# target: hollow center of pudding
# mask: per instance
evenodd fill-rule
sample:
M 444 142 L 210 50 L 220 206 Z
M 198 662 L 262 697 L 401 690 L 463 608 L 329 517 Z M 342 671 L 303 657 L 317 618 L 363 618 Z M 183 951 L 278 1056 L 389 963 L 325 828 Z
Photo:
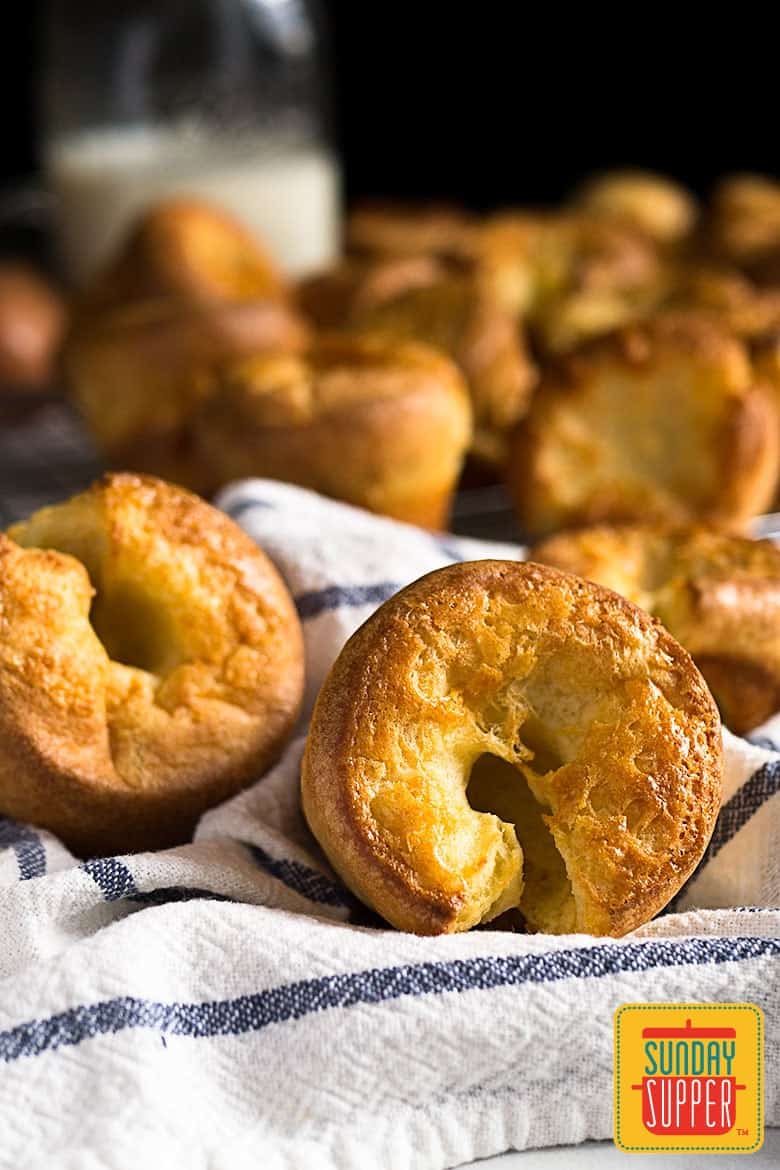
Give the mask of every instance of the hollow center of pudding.
M 115 662 L 151 673 L 162 673 L 170 650 L 171 641 L 168 618 L 164 608 L 131 582 L 120 580 L 108 594 L 97 586 L 90 610 L 89 619 L 109 658 Z
M 564 862 L 544 817 L 550 810 L 544 799 L 544 776 L 561 765 L 553 750 L 537 733 L 537 729 L 529 728 L 523 743 L 535 753 L 530 764 L 516 765 L 489 753 L 479 756 L 472 769 L 467 786 L 467 800 L 475 811 L 495 814 L 502 821 L 513 825 L 523 854 L 523 884 L 519 909 L 529 927 L 542 932 L 563 933 L 574 931 L 576 924 L 576 909 L 572 886 Z
M 23 546 L 51 549 L 72 556 L 84 566 L 94 590 L 88 620 L 112 662 L 157 675 L 167 674 L 181 658 L 172 609 L 177 601 L 162 589 L 140 557 L 112 551 L 105 523 L 85 504 L 77 500 L 42 512 L 15 530 L 12 536 Z

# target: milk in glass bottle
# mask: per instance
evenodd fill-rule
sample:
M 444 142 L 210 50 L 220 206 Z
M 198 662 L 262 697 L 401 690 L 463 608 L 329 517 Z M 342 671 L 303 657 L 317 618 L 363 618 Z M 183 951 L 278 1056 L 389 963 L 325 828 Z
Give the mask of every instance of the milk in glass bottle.
M 329 139 L 329 109 L 322 13 L 306 0 L 77 0 L 49 0 L 43 92 L 44 168 L 54 197 L 57 242 L 65 271 L 76 284 L 83 282 L 108 255 L 128 225 L 146 206 L 166 196 L 187 194 L 209 199 L 234 214 L 263 239 L 291 276 L 325 266 L 339 249 L 340 179 L 338 163 Z

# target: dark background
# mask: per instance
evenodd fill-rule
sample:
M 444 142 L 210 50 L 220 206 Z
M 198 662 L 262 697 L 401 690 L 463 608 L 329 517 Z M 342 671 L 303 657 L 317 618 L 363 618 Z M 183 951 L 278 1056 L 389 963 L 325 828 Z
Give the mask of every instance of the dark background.
M 623 14 L 597 20 L 590 13 L 578 19 L 564 6 L 529 6 L 517 0 L 387 2 L 383 0 L 331 0 L 323 5 L 329 18 L 333 56 L 337 132 L 345 164 L 348 195 L 353 198 L 375 195 L 442 197 L 481 206 L 556 199 L 586 173 L 603 167 L 637 165 L 667 171 L 703 193 L 724 170 L 747 169 L 776 173 L 778 168 L 777 67 L 772 58 L 776 34 L 757 8 L 702 9 L 625 6 Z M 35 92 L 42 3 L 15 4 L 17 27 L 6 24 L 0 46 L 0 82 L 5 93 L 0 181 L 5 186 L 36 168 Z

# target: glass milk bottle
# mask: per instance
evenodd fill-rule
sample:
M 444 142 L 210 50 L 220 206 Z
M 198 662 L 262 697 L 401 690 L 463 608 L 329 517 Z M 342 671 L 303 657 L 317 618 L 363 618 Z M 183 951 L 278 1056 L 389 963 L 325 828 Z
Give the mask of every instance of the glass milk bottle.
M 65 273 L 78 285 L 107 257 L 126 227 L 146 206 L 168 195 L 194 195 L 213 201 L 236 215 L 266 242 L 284 269 L 294 276 L 327 265 L 339 247 L 340 179 L 338 163 L 328 139 L 328 97 L 320 10 L 305 0 L 85 0 L 49 0 L 43 95 L 44 169 L 55 200 L 56 237 Z

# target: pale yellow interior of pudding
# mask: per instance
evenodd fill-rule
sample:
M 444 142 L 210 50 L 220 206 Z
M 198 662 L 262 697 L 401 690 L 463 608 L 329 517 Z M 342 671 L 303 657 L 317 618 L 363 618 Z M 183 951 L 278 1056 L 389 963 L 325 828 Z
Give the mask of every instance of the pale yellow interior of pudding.
M 86 494 L 55 508 L 43 509 L 27 521 L 11 528 L 9 535 L 22 546 L 53 549 L 72 556 L 84 566 L 95 591 L 89 613 L 89 621 L 111 661 L 157 676 L 165 675 L 186 658 L 181 649 L 181 632 L 177 627 L 172 600 L 184 609 L 185 595 L 170 597 L 175 572 L 168 572 L 169 580 L 161 580 L 157 566 L 150 566 L 128 540 L 128 550 L 118 551 L 112 547 L 107 525 L 95 500 Z
M 522 887 L 518 907 L 529 928 L 549 933 L 568 933 L 576 929 L 576 908 L 572 886 L 564 861 L 543 818 L 550 811 L 544 800 L 542 776 L 548 768 L 553 769 L 559 764 L 552 758 L 544 759 L 545 751 L 538 751 L 531 763 L 516 766 L 491 754 L 482 754 L 473 766 L 467 787 L 467 798 L 473 810 L 495 814 L 501 821 L 513 825 L 522 853 Z

